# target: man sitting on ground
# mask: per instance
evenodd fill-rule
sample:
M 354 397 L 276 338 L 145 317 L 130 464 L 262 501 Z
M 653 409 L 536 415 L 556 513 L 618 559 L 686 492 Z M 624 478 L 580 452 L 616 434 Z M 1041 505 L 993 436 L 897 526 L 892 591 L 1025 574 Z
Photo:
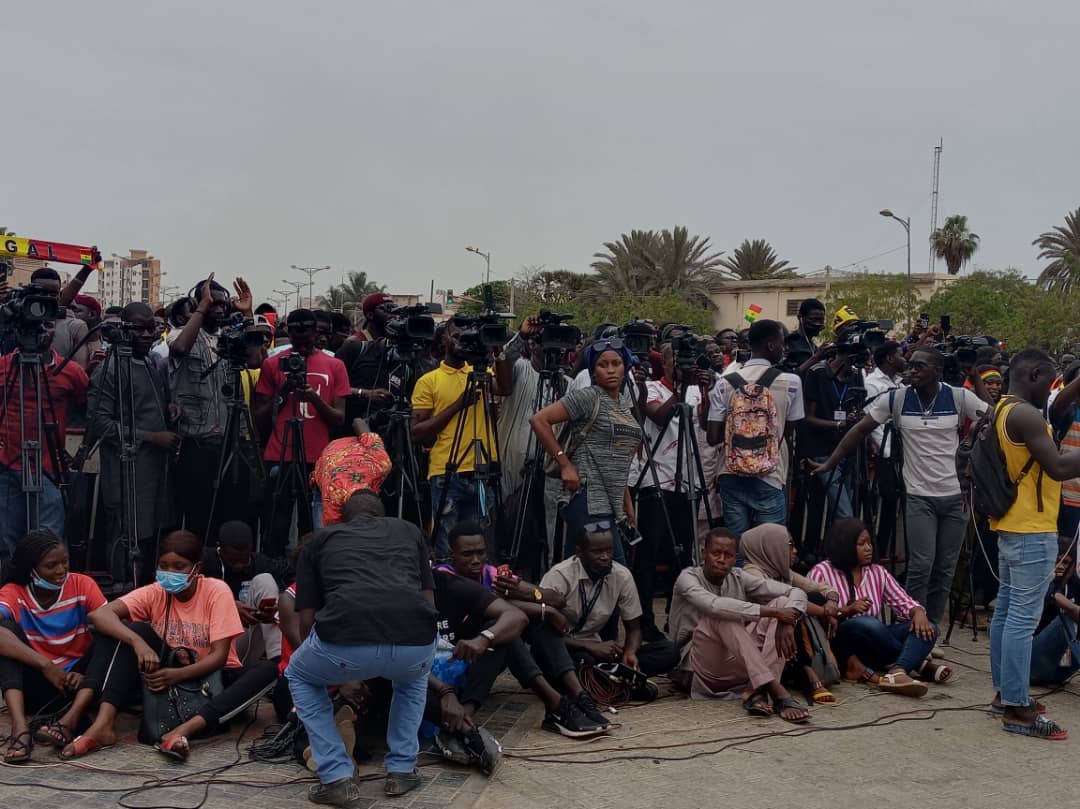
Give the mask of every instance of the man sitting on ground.
M 779 678 L 787 660 L 796 655 L 794 626 L 805 616 L 807 601 L 805 592 L 781 582 L 754 577 L 735 567 L 737 544 L 734 535 L 724 528 L 711 529 L 703 541 L 701 566 L 684 569 L 675 585 L 670 620 L 671 631 L 681 655 L 679 670 L 674 679 L 696 698 L 715 697 L 743 687 L 743 705 L 751 715 L 770 716 L 773 712 L 790 723 L 807 722 L 809 714 L 782 686 Z

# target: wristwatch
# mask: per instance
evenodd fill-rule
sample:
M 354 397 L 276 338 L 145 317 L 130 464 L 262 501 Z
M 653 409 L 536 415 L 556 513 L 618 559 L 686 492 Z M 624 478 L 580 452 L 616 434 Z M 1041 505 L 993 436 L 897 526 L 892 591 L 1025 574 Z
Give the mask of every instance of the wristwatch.
M 489 629 L 483 629 L 478 635 L 485 637 L 489 642 L 490 647 L 495 645 L 495 634 Z
M 537 603 L 543 602 L 543 593 L 539 588 L 535 588 L 533 592 L 534 601 Z

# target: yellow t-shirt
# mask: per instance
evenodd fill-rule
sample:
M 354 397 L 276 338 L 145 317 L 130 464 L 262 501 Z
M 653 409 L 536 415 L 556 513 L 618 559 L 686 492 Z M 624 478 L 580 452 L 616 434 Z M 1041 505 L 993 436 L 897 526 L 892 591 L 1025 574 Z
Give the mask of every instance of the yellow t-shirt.
M 1058 516 L 1061 497 L 1061 483 L 1042 473 L 1040 465 L 1035 462 L 1017 486 L 1017 499 L 1004 517 L 999 520 L 988 520 L 991 530 L 1018 533 L 1057 533 Z M 1008 415 L 1019 402 L 1013 401 L 1007 402 L 1003 399 L 997 406 L 999 410 L 996 426 L 999 444 L 1006 458 L 1006 467 L 1009 478 L 1014 481 L 1019 477 L 1030 456 L 1027 446 L 1011 441 L 1005 428 Z M 1038 496 L 1041 484 L 1042 511 L 1038 511 Z M 1051 427 L 1046 424 L 1047 433 L 1052 436 Z
M 261 369 L 246 369 L 241 372 L 241 382 L 243 394 L 246 403 L 250 408 L 252 400 L 252 396 L 261 374 Z
M 429 469 L 429 478 L 445 474 L 459 421 L 465 420 L 454 459 L 458 465 L 456 471 L 460 473 L 475 471 L 475 455 L 474 438 L 479 438 L 493 461 L 497 458 L 495 444 L 488 439 L 487 414 L 482 401 L 451 418 L 448 424 L 439 434 L 430 452 Z M 469 363 L 458 369 L 441 362 L 438 368 L 424 375 L 417 380 L 412 397 L 413 411 L 430 411 L 435 416 L 457 402 L 465 392 L 469 374 L 473 369 Z

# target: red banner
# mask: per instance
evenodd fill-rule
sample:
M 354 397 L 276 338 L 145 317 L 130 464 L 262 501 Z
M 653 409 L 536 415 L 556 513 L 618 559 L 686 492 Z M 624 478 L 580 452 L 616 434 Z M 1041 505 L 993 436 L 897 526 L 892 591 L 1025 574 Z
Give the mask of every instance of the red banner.
M 89 247 L 9 235 L 1 236 L 2 252 L 14 256 L 68 264 L 86 265 L 99 270 L 102 256 L 95 245 Z

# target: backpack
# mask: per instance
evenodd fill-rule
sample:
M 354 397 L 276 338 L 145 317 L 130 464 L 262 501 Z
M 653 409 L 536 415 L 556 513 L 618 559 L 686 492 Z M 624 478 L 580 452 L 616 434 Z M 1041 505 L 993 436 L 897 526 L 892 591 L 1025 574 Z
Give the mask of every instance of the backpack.
M 1031 469 L 1035 459 L 1030 456 L 1015 481 L 1008 475 L 1006 459 L 1000 445 L 997 430 L 999 416 L 1007 399 L 1016 397 L 1003 397 L 996 407 L 987 409 L 964 438 L 959 443 L 956 455 L 957 470 L 962 489 L 976 514 L 991 519 L 1002 519 L 1016 501 L 1018 485 Z M 1043 471 L 1040 467 L 1037 485 L 1038 511 L 1043 512 L 1042 491 Z
M 759 477 L 772 473 L 778 465 L 780 456 L 780 442 L 783 430 L 779 423 L 776 403 L 770 388 L 781 372 L 774 368 L 768 368 L 757 381 L 748 382 L 736 372 L 723 377 L 733 388 L 725 421 L 725 458 L 727 471 L 740 476 Z

